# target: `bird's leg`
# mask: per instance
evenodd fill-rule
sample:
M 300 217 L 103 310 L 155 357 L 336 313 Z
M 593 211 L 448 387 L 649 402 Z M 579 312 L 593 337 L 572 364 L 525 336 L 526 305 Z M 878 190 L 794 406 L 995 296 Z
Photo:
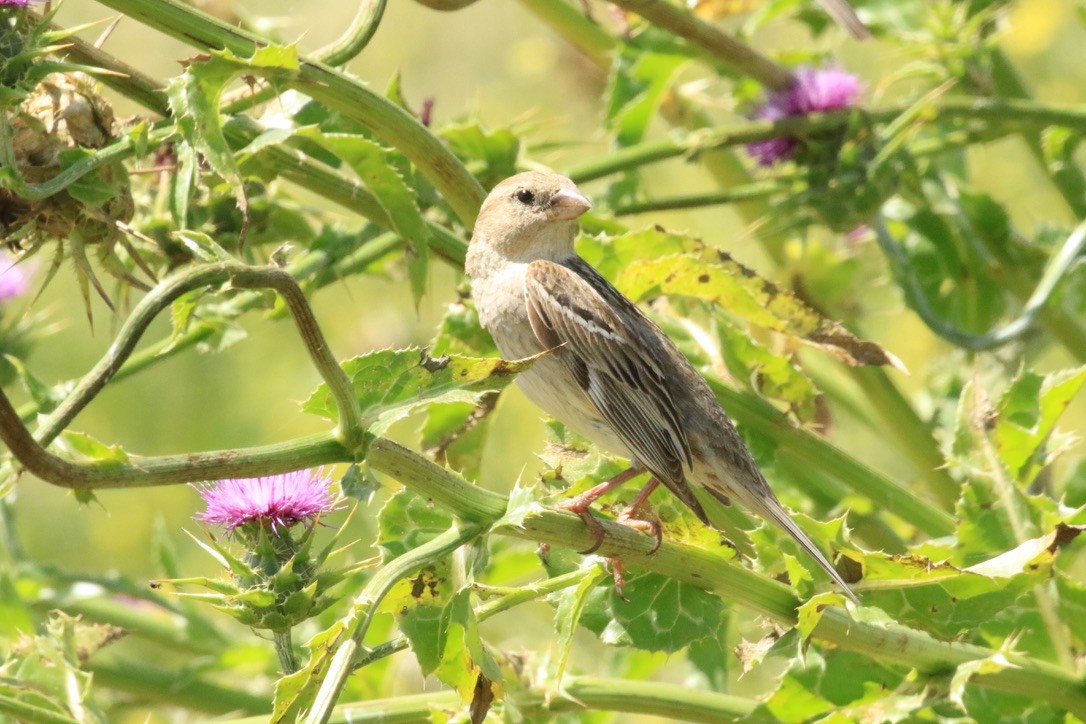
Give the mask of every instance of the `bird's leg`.
M 662 544 L 662 530 L 659 522 L 642 518 L 640 509 L 660 484 L 659 480 L 653 475 L 635 498 L 619 515 L 616 519 L 617 523 L 654 535 L 656 542 L 649 554 L 653 554 L 657 552 Z
M 590 514 L 590 506 L 599 498 L 643 472 L 643 468 L 632 466 L 608 480 L 566 501 L 560 503 L 555 507 L 575 513 L 580 516 L 595 537 L 595 542 L 590 548 L 579 552 L 584 555 L 594 553 L 602 545 L 605 535 L 604 529 L 596 519 Z

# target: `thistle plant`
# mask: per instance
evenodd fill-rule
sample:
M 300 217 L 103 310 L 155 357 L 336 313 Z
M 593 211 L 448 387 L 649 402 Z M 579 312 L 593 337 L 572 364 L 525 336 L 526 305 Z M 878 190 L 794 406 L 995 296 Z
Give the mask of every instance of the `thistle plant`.
M 1070 3 L 1048 3 L 1043 14 L 1012 0 L 850 0 L 872 36 L 861 43 L 832 26 L 819 0 L 724 2 L 662 0 L 412 0 L 327 3 L 329 12 L 357 13 L 335 42 L 316 48 L 318 16 L 217 18 L 182 0 L 1 1 L 0 13 L 0 236 L 14 266 L 0 259 L 2 323 L 43 328 L 27 307 L 57 315 L 65 336 L 33 347 L 0 343 L 0 657 L 0 718 L 32 722 L 245 716 L 263 721 L 522 720 L 639 715 L 690 721 L 1084 721 L 1086 459 L 1073 431 L 1084 429 L 1086 373 L 1086 170 L 1086 71 L 1075 53 L 1086 32 Z M 615 477 L 625 463 L 503 398 L 519 373 L 552 359 L 501 360 L 472 303 L 462 267 L 482 199 L 501 179 L 536 168 L 568 176 L 591 201 L 575 251 L 670 336 L 729 414 L 778 498 L 861 600 L 846 606 L 788 538 L 714 499 L 699 502 L 719 534 L 661 491 L 640 502 L 662 540 L 616 523 L 636 492 L 618 488 L 599 500 L 600 541 L 557 503 Z M 357 500 L 358 549 L 383 551 L 373 572 L 332 559 L 351 544 L 323 523 Z M 49 624 L 51 609 L 128 635 L 80 654 L 71 625 Z M 206 503 L 194 547 L 181 531 L 190 521 L 166 488 L 196 483 Z M 623 599 L 606 567 L 581 553 L 594 545 L 628 571 Z M 222 577 L 186 578 L 204 550 L 224 567 Z M 84 307 L 113 306 L 90 336 Z M 174 581 L 181 598 L 147 586 L 148 577 Z M 101 31 L 71 26 L 73 18 L 106 20 Z M 41 493 L 45 483 L 72 492 L 72 500 Z M 323 469 L 348 468 L 336 489 Z
M 197 541 L 227 569 L 229 580 L 191 578 L 168 581 L 177 585 L 200 585 L 214 592 L 207 594 L 179 594 L 207 602 L 253 629 L 271 631 L 283 671 L 291 674 L 297 667 L 290 634 L 291 629 L 322 612 L 336 600 L 328 591 L 348 576 L 366 567 L 366 562 L 335 569 L 323 568 L 330 557 L 342 551 L 335 548 L 342 526 L 318 552 L 312 549 L 320 518 L 337 508 L 330 487 L 333 480 L 322 468 L 248 479 L 226 479 L 196 486 L 207 507 L 197 520 L 222 527 L 244 552 L 238 557 L 212 536 L 210 542 Z

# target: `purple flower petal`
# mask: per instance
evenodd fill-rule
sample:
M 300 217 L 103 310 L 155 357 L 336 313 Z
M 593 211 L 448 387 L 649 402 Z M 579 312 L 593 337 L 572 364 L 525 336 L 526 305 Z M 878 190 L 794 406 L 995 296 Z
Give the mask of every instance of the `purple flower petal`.
M 304 520 L 311 520 L 332 509 L 333 500 L 329 487 L 332 481 L 323 468 L 255 478 L 226 479 L 201 486 L 195 486 L 207 505 L 206 511 L 197 518 L 203 522 L 223 525 L 229 531 L 248 522 L 267 521 L 274 530 L 291 526 Z
M 5 253 L 0 252 L 0 301 L 6 301 L 21 296 L 27 292 L 30 284 L 30 269 L 19 260 Z M 0 5 L 4 1 L 0 0 Z
M 795 82 L 791 88 L 771 94 L 753 114 L 754 118 L 760 120 L 775 120 L 815 112 L 837 110 L 854 106 L 861 91 L 861 84 L 858 77 L 837 68 L 815 68 L 804 66 L 796 69 L 794 74 Z M 781 137 L 749 144 L 746 150 L 764 167 L 792 157 L 799 145 L 798 140 L 791 137 Z

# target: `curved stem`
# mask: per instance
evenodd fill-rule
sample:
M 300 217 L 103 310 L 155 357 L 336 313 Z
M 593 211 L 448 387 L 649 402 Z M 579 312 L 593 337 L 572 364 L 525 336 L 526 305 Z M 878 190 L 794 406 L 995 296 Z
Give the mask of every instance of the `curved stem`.
M 485 193 L 478 182 L 445 145 L 408 112 L 367 88 L 357 80 L 318 62 L 301 60 L 298 71 L 284 83 L 369 128 L 382 140 L 394 146 L 409 158 L 446 199 L 465 225 L 471 227 Z M 193 9 L 176 0 L 100 0 L 103 4 L 147 25 L 203 50 L 224 48 L 241 57 L 249 57 L 258 49 L 267 45 L 264 39 Z
M 385 10 L 387 0 L 360 0 L 360 5 L 351 24 L 341 37 L 311 54 L 312 59 L 332 66 L 341 66 L 357 56 L 368 44 L 377 30 Z M 238 113 L 270 100 L 281 93 L 275 85 L 269 83 L 257 90 L 243 88 L 223 97 L 221 105 L 225 114 L 229 115 Z
M 360 0 L 358 10 L 351 24 L 340 38 L 315 52 L 314 58 L 330 66 L 340 66 L 357 56 L 368 44 L 377 30 L 385 12 L 386 0 Z
M 349 612 L 341 621 L 343 628 L 337 640 L 314 650 L 307 669 L 326 668 L 325 676 L 310 676 L 306 686 L 315 681 L 321 682 L 312 706 L 305 720 L 307 724 L 322 724 L 328 721 L 347 678 L 354 669 L 353 663 L 379 605 L 395 583 L 427 564 L 450 553 L 473 540 L 484 532 L 484 525 L 470 524 L 462 527 L 453 527 L 429 541 L 403 554 L 380 568 L 357 597 Z M 334 646 L 330 661 L 327 657 Z
M 39 183 L 27 183 L 20 173 L 18 165 L 15 160 L 12 144 L 12 131 L 7 113 L 0 113 L 0 166 L 9 170 L 7 177 L 11 191 L 26 199 L 37 202 L 60 192 L 89 173 L 107 165 L 129 158 L 137 153 L 137 144 L 128 137 L 121 138 L 110 145 L 83 158 L 61 171 L 55 176 Z M 176 130 L 171 126 L 153 129 L 143 141 L 150 146 L 160 145 L 176 134 Z
M 736 70 L 755 79 L 772 90 L 786 90 L 793 84 L 794 78 L 788 70 L 762 55 L 754 49 L 730 36 L 682 7 L 660 0 L 612 0 L 613 4 L 638 14 L 655 25 L 680 36 L 712 60 L 722 61 Z
M 1079 224 L 1049 261 L 1040 281 L 1016 318 L 1002 326 L 983 334 L 970 333 L 941 318 L 931 304 L 913 271 L 906 252 L 890 232 L 882 215 L 877 215 L 873 224 L 878 242 L 910 306 L 933 332 L 957 346 L 976 351 L 990 350 L 1017 339 L 1031 328 L 1061 282 L 1070 270 L 1086 245 L 1086 221 Z
M 1073 108 L 1056 108 L 1025 100 L 960 98 L 943 97 L 919 109 L 913 106 L 899 106 L 877 109 L 842 111 L 795 116 L 774 121 L 754 121 L 699 129 L 688 133 L 681 139 L 670 138 L 648 141 L 614 151 L 606 156 L 567 169 L 567 175 L 578 183 L 592 180 L 650 163 L 681 156 L 694 157 L 703 152 L 721 148 L 733 147 L 778 137 L 812 135 L 843 128 L 850 123 L 855 114 L 861 113 L 867 123 L 888 123 L 908 112 L 917 113 L 926 122 L 950 119 L 974 119 L 990 123 L 1025 124 L 1032 126 L 1056 126 L 1086 132 L 1086 111 Z
M 613 209 L 614 217 L 666 210 L 683 209 L 725 204 L 764 198 L 778 194 L 795 193 L 794 185 L 776 180 L 754 182 L 741 187 L 704 193 L 670 197 L 626 204 Z
M 304 294 L 291 275 L 278 268 L 249 268 L 234 262 L 221 262 L 188 269 L 161 282 L 138 303 L 104 356 L 78 384 L 60 406 L 41 423 L 35 436 L 38 443 L 47 446 L 109 382 L 134 350 L 136 345 L 155 317 L 181 295 L 197 289 L 229 281 L 239 288 L 272 288 L 280 294 L 288 306 L 312 360 L 335 397 L 340 414 L 339 427 L 349 450 L 360 449 L 364 433 L 361 412 L 351 382 L 331 353 Z
M 631 566 L 653 571 L 697 586 L 725 592 L 730 599 L 788 627 L 796 624 L 797 599 L 785 585 L 742 567 L 705 549 L 665 540 L 654 553 L 655 542 L 625 526 L 609 521 L 600 522 L 605 533 L 599 555 L 619 559 Z M 901 663 L 928 673 L 946 672 L 965 662 L 993 657 L 996 651 L 972 644 L 939 641 L 923 632 L 903 626 L 868 623 L 850 618 L 842 608 L 826 608 L 812 636 L 873 658 Z M 472 524 L 463 534 L 469 535 L 499 521 L 508 502 L 505 497 L 471 485 L 456 474 L 386 439 L 377 439 L 370 447 L 367 459 L 373 469 L 390 476 Z M 1086 688 L 1074 674 L 1025 656 L 1007 655 L 1012 666 L 997 672 L 977 675 L 975 681 L 982 686 L 1039 697 L 1086 717 Z M 140 484 L 163 479 L 155 465 L 115 463 L 76 464 L 59 461 L 63 468 L 31 465 L 24 445 L 36 445 L 18 419 L 6 398 L 0 393 L 0 434 L 22 463 L 51 482 L 70 485 L 65 476 L 81 476 L 86 470 L 97 471 L 97 483 L 105 481 L 112 486 Z M 581 551 L 595 540 L 576 514 L 551 510 L 533 510 L 495 529 L 500 533 Z M 326 435 L 292 442 L 296 456 L 289 461 L 290 452 L 267 456 L 265 470 L 254 472 L 252 455 L 245 462 L 244 475 L 265 474 L 298 468 L 296 458 L 304 458 L 307 466 L 344 461 L 350 457 L 340 444 Z M 191 471 L 207 469 L 196 454 L 189 469 L 181 466 L 172 472 L 174 482 L 200 478 Z M 236 476 L 236 453 L 231 460 L 220 461 L 214 477 Z M 12 436 L 12 419 L 22 432 L 22 440 Z M 354 656 L 343 655 L 343 666 L 349 668 Z

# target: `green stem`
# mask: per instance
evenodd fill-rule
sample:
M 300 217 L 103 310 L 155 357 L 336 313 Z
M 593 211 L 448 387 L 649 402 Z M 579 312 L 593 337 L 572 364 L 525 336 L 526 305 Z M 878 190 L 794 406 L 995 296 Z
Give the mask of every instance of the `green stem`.
M 782 136 L 810 136 L 844 128 L 850 124 L 856 113 L 862 114 L 868 124 L 892 122 L 906 112 L 919 113 L 920 118 L 930 123 L 950 119 L 980 120 L 992 123 L 1005 123 L 1011 126 L 1057 126 L 1086 133 L 1086 111 L 1070 108 L 1055 108 L 1026 100 L 965 98 L 950 97 L 937 100 L 917 111 L 914 106 L 896 106 L 887 108 L 816 113 L 773 121 L 756 121 L 712 127 L 701 125 L 681 138 L 658 139 L 619 149 L 604 157 L 585 162 L 567 170 L 567 176 L 578 182 L 589 181 L 651 163 L 681 156 L 695 158 L 707 151 L 738 146 Z
M 786 450 L 793 463 L 809 465 L 874 502 L 878 508 L 907 522 L 932 537 L 951 535 L 956 528 L 953 517 L 894 481 L 878 473 L 812 433 L 791 423 L 787 416 L 753 394 L 738 392 L 710 379 L 709 383 L 729 413 L 740 425 L 752 428 L 776 441 L 781 450 Z
M 578 585 L 591 572 L 579 569 L 568 573 L 514 588 L 495 600 L 480 605 L 476 610 L 476 617 L 480 622 L 523 603 L 530 601 L 560 590 Z
M 478 182 L 442 142 L 405 110 L 365 87 L 361 82 L 318 62 L 302 60 L 296 74 L 284 83 L 332 109 L 369 127 L 380 139 L 402 151 L 440 192 L 467 227 L 471 227 L 485 193 Z M 226 49 L 241 57 L 250 57 L 258 49 L 267 45 L 264 38 L 227 24 L 175 0 L 100 0 L 103 4 L 147 25 L 201 49 Z
M 15 160 L 10 123 L 6 112 L 0 114 L 0 167 L 9 168 L 11 173 L 5 177 L 10 180 L 10 187 L 13 192 L 28 200 L 37 201 L 47 198 L 60 192 L 89 173 L 107 165 L 124 160 L 134 155 L 137 150 L 137 143 L 128 137 L 122 138 L 69 166 L 50 179 L 36 184 L 27 183 L 20 174 L 18 165 Z M 151 130 L 143 141 L 150 147 L 156 146 L 170 139 L 177 132 L 171 126 Z
M 220 262 L 187 269 L 161 282 L 139 302 L 118 333 L 106 354 L 78 384 L 60 406 L 41 423 L 35 439 L 46 447 L 108 383 L 132 353 L 143 334 L 157 315 L 183 294 L 207 286 L 229 282 L 240 288 L 271 288 L 284 298 L 313 362 L 335 397 L 340 416 L 339 430 L 349 450 L 359 450 L 363 442 L 364 431 L 359 404 L 353 390 L 353 385 L 331 353 L 305 296 L 295 280 L 286 272 L 277 268 L 250 268 L 234 262 Z
M 317 60 L 331 66 L 340 66 L 357 56 L 369 43 L 378 28 L 385 11 L 386 0 L 362 0 L 350 25 L 341 37 L 312 54 Z
M 190 710 L 221 714 L 240 712 L 253 715 L 263 714 L 266 722 L 266 713 L 271 711 L 271 704 L 266 697 L 227 687 L 208 681 L 191 672 L 155 668 L 144 661 L 132 662 L 94 657 L 85 664 L 85 668 L 93 674 L 95 685 L 135 695 L 163 707 L 172 706 Z
M 612 209 L 615 217 L 665 210 L 685 209 L 760 199 L 779 194 L 787 194 L 795 192 L 795 184 L 774 180 L 753 182 L 737 188 L 704 193 L 670 197 L 626 204 Z
M 314 52 L 311 58 L 331 66 L 341 66 L 358 55 L 369 43 L 376 31 L 383 17 L 387 0 L 362 0 L 351 24 L 342 36 L 328 45 Z M 236 114 L 272 99 L 281 92 L 275 85 L 270 83 L 255 91 L 249 88 L 238 89 L 235 93 L 224 96 L 221 105 L 226 115 Z
M 862 390 L 865 402 L 871 410 L 888 410 L 889 414 L 879 414 L 880 422 L 888 426 L 896 443 L 905 450 L 919 470 L 928 489 L 944 510 L 952 511 L 960 495 L 961 485 L 947 470 L 944 456 L 928 425 L 919 415 L 898 387 L 892 382 L 884 369 L 876 367 L 848 367 L 847 374 Z
M 882 625 L 859 625 L 841 609 L 828 607 L 814 629 L 813 636 L 837 641 L 840 649 L 871 656 L 931 674 L 947 674 L 958 666 L 975 660 L 995 657 L 998 652 L 980 646 L 960 642 L 948 643 L 939 641 L 924 633 L 893 623 Z M 1081 718 L 1086 715 L 1086 684 L 1073 673 L 1046 662 L 1013 654 L 1005 654 L 1009 666 L 989 673 L 975 673 L 971 682 L 980 686 L 1025 696 L 1032 700 L 1044 700 L 1069 711 Z
M 876 217 L 874 224 L 877 239 L 895 278 L 901 287 L 909 305 L 934 333 L 957 346 L 976 351 L 991 350 L 1019 338 L 1031 329 L 1034 323 L 1052 297 L 1059 284 L 1068 275 L 1086 244 L 1086 221 L 1080 223 L 1049 261 L 1040 280 L 1016 319 L 984 334 L 975 334 L 963 330 L 939 316 L 930 302 L 913 270 L 905 251 L 891 233 L 881 215 Z
M 720 591 L 730 599 L 785 626 L 795 626 L 798 600 L 786 585 L 746 569 L 706 550 L 666 540 L 654 553 L 654 541 L 625 526 L 609 521 L 600 521 L 605 533 L 598 554 L 705 588 Z M 814 637 L 875 658 L 903 663 L 927 673 L 944 672 L 967 661 L 995 656 L 995 651 L 971 644 L 941 642 L 920 631 L 901 626 L 886 626 L 853 620 L 841 609 L 829 608 L 814 631 Z M 501 517 L 508 501 L 502 496 L 471 485 L 453 473 L 391 441 L 378 439 L 371 446 L 368 461 L 374 470 L 390 476 L 464 520 L 475 521 L 464 534 L 469 538 Z M 1086 688 L 1073 674 L 1027 657 L 1011 655 L 1012 669 L 976 677 L 978 684 L 1016 693 L 1026 692 L 1086 716 Z M 544 509 L 497 528 L 502 533 L 582 551 L 596 540 L 577 515 Z M 291 470 L 297 458 L 304 457 L 306 467 L 341 461 L 348 457 L 341 445 L 327 436 L 293 441 L 294 453 L 286 455 L 292 462 L 270 456 L 271 471 Z M 132 478 L 141 474 L 155 479 L 159 475 L 153 467 L 145 473 L 139 468 L 113 464 L 111 470 L 124 472 L 120 480 L 100 476 L 99 482 L 133 485 Z M 21 447 L 8 440 L 6 418 L 15 415 L 5 397 L 0 394 L 0 430 L 14 453 L 25 465 Z M 69 464 L 72 468 L 56 472 L 60 476 L 77 474 L 85 468 L 100 469 L 101 464 Z M 345 651 L 337 665 L 349 669 L 357 648 Z M 174 473 L 180 479 L 198 479 L 202 475 L 181 469 Z M 903 507 L 900 500 L 881 499 L 881 505 L 890 509 Z M 813 463 L 832 469 L 824 458 Z M 863 584 L 855 586 L 862 596 Z
M 346 616 L 342 620 L 343 630 L 336 643 L 315 649 L 307 669 L 315 668 L 317 660 L 326 658 L 334 648 L 324 676 L 307 678 L 306 687 L 316 680 L 322 682 L 305 720 L 307 724 L 321 724 L 327 722 L 350 673 L 354 670 L 353 663 L 362 647 L 370 623 L 381 601 L 396 583 L 425 565 L 452 552 L 475 539 L 486 530 L 482 525 L 470 524 L 459 527 L 454 527 L 424 544 L 404 553 L 379 569 L 358 596 Z
M 273 631 L 273 640 L 275 649 L 280 663 L 280 667 L 283 674 L 285 676 L 295 673 L 298 669 L 298 661 L 294 650 L 291 633 L 288 629 L 287 631 Z
M 698 691 L 686 686 L 647 681 L 635 681 L 614 678 L 568 677 L 562 683 L 561 690 L 534 689 L 508 694 L 518 712 L 530 720 L 542 719 L 554 714 L 605 711 L 655 716 L 663 719 L 710 723 L 738 721 L 749 715 L 757 707 L 757 702 L 739 697 L 711 692 Z M 430 720 L 433 709 L 452 710 L 460 704 L 457 692 L 447 690 L 346 704 L 335 708 L 327 721 L 334 724 L 406 724 Z M 255 717 L 232 721 L 236 724 L 264 724 L 266 719 Z
M 654 25 L 681 37 L 711 60 L 722 61 L 733 69 L 751 77 L 772 90 L 786 90 L 792 86 L 794 79 L 789 71 L 752 48 L 721 31 L 718 27 L 702 19 L 680 6 L 661 0 L 611 0 L 614 4 L 639 15 Z

